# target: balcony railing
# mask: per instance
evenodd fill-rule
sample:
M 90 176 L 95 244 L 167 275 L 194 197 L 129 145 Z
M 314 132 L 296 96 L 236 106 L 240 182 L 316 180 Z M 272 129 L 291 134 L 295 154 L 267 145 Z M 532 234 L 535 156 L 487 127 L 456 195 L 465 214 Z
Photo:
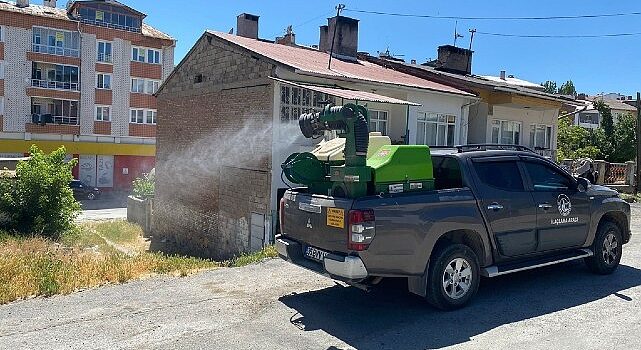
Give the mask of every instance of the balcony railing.
M 112 61 L 112 55 L 110 54 L 98 53 L 97 61 L 100 62 L 111 63 Z
M 33 124 L 38 124 L 43 125 L 50 124 L 73 125 L 79 125 L 79 117 L 63 116 L 54 116 L 50 114 L 31 114 L 31 120 Z
M 32 79 L 31 83 L 32 87 L 47 89 L 53 89 L 66 90 L 79 91 L 79 83 L 73 83 L 53 81 L 44 80 L 36 79 Z
M 142 32 L 140 27 L 135 27 L 129 26 L 110 23 L 109 23 L 102 21 L 93 20 L 89 19 L 81 18 L 80 21 L 87 24 L 99 26 L 104 27 L 132 32 L 138 33 Z
M 62 47 L 45 45 L 41 44 L 32 44 L 32 51 L 38 53 L 43 53 L 53 55 L 72 57 L 80 57 L 80 49 L 74 49 Z

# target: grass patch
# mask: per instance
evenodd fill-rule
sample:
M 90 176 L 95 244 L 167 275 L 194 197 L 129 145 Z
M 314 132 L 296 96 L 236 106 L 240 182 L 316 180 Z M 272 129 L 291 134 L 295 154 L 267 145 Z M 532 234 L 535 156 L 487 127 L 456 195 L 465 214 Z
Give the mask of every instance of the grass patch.
M 641 202 L 641 194 L 635 194 L 619 193 L 620 197 L 628 202 L 633 203 L 637 203 Z
M 240 267 L 278 256 L 275 247 L 269 246 L 258 252 L 243 255 L 221 263 L 210 260 L 191 257 L 178 256 L 146 251 L 139 243 L 143 242 L 142 231 L 139 226 L 123 221 L 107 221 L 81 224 L 60 237 L 58 241 L 37 237 L 17 237 L 0 230 L 0 304 L 36 296 L 51 296 L 57 294 L 66 294 L 79 290 L 108 284 L 123 283 L 130 280 L 156 274 L 169 274 L 185 276 L 198 271 L 220 267 Z
M 224 266 L 231 267 L 240 267 L 259 262 L 266 259 L 271 258 L 277 257 L 278 253 L 273 245 L 266 247 L 259 251 L 252 253 L 243 254 L 239 256 L 224 263 Z

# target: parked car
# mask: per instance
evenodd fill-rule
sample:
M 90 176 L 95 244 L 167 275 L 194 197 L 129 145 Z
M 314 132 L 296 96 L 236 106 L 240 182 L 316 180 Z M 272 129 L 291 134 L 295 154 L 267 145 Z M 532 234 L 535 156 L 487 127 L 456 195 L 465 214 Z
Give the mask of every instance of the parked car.
M 98 188 L 87 185 L 79 180 L 72 180 L 69 185 L 73 192 L 75 198 L 79 200 L 87 199 L 88 200 L 94 200 L 100 196 L 101 192 Z
M 597 274 L 609 274 L 615 271 L 621 258 L 623 244 L 630 242 L 630 207 L 614 189 L 591 184 L 584 178 L 576 178 L 551 161 L 523 148 L 503 150 L 458 147 L 450 149 L 432 149 L 436 189 L 432 191 L 388 194 L 352 199 L 308 194 L 305 187 L 286 190 L 280 204 L 281 220 L 281 234 L 276 237 L 276 248 L 282 258 L 302 267 L 364 289 L 369 289 L 385 277 L 406 277 L 410 292 L 425 297 L 429 303 L 440 309 L 454 309 L 466 305 L 476 293 L 481 277 L 493 277 L 582 258 L 591 271 Z M 341 225 L 335 225 L 335 218 L 340 219 Z

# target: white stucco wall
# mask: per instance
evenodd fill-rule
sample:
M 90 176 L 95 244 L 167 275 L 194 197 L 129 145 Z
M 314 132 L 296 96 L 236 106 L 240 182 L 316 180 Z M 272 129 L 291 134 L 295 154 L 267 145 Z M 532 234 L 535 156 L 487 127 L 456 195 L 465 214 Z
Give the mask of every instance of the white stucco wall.
M 530 129 L 532 124 L 542 124 L 552 126 L 552 136 L 550 148 L 554 151 L 557 147 L 558 123 L 558 109 L 526 109 L 522 107 L 512 107 L 495 105 L 492 109 L 492 114 L 488 115 L 486 129 L 486 139 L 488 143 L 491 142 L 492 120 L 504 120 L 521 122 L 521 127 L 520 144 L 525 146 L 532 147 L 530 140 Z

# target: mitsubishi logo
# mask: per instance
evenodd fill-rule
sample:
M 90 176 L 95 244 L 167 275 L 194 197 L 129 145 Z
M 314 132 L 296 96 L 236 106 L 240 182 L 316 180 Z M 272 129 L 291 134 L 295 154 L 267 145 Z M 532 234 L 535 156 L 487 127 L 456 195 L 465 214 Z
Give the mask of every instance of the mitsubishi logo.
M 307 228 L 312 229 L 313 227 L 311 222 L 311 218 L 308 218 L 306 226 Z
M 561 216 L 565 217 L 569 215 L 571 211 L 571 204 L 570 200 L 568 196 L 564 194 L 560 194 L 558 197 L 557 202 L 559 212 Z

